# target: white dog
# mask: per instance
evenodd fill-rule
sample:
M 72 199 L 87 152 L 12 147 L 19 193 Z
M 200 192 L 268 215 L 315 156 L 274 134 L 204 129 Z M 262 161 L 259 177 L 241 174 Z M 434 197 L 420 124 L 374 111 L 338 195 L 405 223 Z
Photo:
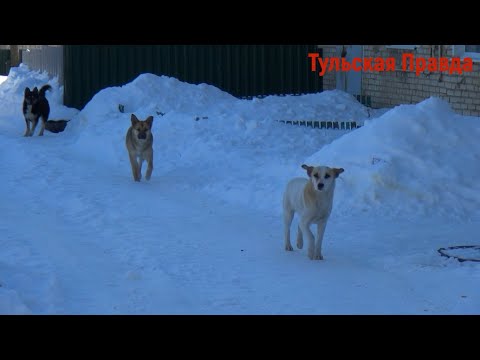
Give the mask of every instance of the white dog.
M 290 228 L 295 212 L 299 213 L 300 219 L 297 236 L 297 248 L 302 249 L 303 245 L 303 234 L 308 238 L 308 255 L 310 259 L 322 260 L 322 243 L 327 221 L 331 212 L 332 208 L 335 185 L 335 179 L 345 170 L 342 168 L 331 168 L 324 166 L 311 167 L 304 164 L 301 168 L 306 169 L 309 179 L 303 178 L 295 178 L 289 181 L 286 188 L 283 199 L 283 204 L 285 231 L 285 251 L 293 251 L 290 239 Z M 310 224 L 317 224 L 317 239 L 315 245 L 315 239 L 310 229 Z

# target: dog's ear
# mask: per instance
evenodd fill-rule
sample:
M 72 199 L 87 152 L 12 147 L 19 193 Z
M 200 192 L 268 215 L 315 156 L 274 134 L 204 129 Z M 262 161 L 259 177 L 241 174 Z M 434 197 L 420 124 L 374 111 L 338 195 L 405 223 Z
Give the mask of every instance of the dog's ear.
M 153 116 L 149 116 L 145 121 L 146 121 L 150 129 L 152 128 L 153 118 Z
M 33 90 L 34 95 L 35 94 L 38 94 L 38 89 L 36 86 Z
M 133 114 L 131 116 L 131 121 L 133 127 L 137 122 L 139 122 L 138 118 Z
M 339 175 L 340 174 L 344 172 L 344 169 L 342 168 L 332 168 L 333 173 L 334 172 L 336 179 Z
M 29 88 L 30 87 L 26 87 L 24 93 L 26 95 L 27 95 L 31 92 Z
M 307 171 L 307 175 L 310 177 L 314 168 L 314 167 L 303 164 L 302 165 L 301 167 Z

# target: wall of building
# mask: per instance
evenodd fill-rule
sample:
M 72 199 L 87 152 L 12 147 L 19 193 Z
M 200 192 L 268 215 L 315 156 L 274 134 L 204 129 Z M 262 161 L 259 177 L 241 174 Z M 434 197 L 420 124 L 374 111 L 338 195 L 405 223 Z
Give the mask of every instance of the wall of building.
M 336 88 L 336 72 L 334 71 L 328 71 L 324 74 L 323 79 L 323 89 L 326 90 L 332 90 Z M 329 57 L 327 58 L 339 56 L 337 55 L 337 51 L 336 49 L 337 45 L 320 45 L 323 51 L 323 56 L 324 58 Z
M 450 103 L 454 111 L 464 115 L 480 116 L 480 63 L 474 63 L 472 72 L 466 72 L 462 74 L 445 72 L 430 72 L 426 70 L 417 76 L 414 71 L 402 70 L 402 54 L 407 53 L 414 53 L 414 57 L 423 57 L 427 58 L 440 56 L 451 58 L 453 49 L 453 45 L 442 45 L 442 50 L 440 54 L 438 45 L 421 45 L 415 50 L 394 49 L 388 48 L 384 45 L 364 45 L 364 58 L 374 57 L 388 58 L 393 56 L 396 60 L 396 70 L 381 72 L 362 72 L 362 93 L 371 97 L 371 104 L 373 108 L 380 108 L 391 107 L 401 104 L 414 104 L 422 101 L 432 96 L 440 97 Z

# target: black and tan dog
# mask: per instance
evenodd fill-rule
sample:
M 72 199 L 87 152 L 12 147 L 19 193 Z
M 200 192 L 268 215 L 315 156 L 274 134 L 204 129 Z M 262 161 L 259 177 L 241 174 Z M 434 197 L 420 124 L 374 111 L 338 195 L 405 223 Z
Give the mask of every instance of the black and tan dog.
M 145 176 L 146 180 L 150 179 L 153 169 L 153 136 L 151 131 L 153 120 L 153 116 L 150 116 L 144 121 L 139 120 L 133 113 L 131 116 L 131 126 L 128 130 L 126 136 L 126 145 L 129 155 L 134 181 L 140 181 L 142 177 L 141 170 L 144 159 L 147 161 L 147 170 Z
M 48 90 L 51 90 L 51 85 L 46 84 L 39 91 L 36 86 L 32 91 L 27 87 L 24 93 L 23 110 L 23 114 L 25 119 L 26 125 L 26 130 L 24 136 L 33 136 L 40 117 L 42 119 L 42 123 L 40 131 L 38 135 L 43 136 L 45 125 L 48 120 L 50 109 L 48 101 L 45 96 L 45 92 Z

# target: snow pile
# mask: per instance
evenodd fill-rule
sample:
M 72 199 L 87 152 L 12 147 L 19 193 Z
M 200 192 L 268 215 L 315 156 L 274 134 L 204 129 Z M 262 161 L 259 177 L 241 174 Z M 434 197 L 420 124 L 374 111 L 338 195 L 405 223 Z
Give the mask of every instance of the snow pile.
M 351 95 L 338 91 L 326 92 L 301 96 L 271 96 L 261 99 L 244 100 L 238 99 L 212 86 L 204 84 L 196 85 L 185 83 L 169 77 L 143 74 L 129 84 L 105 89 L 96 94 L 75 119 L 67 136 L 75 137 L 72 151 L 80 157 L 103 164 L 110 171 L 117 171 L 128 179 L 130 177 L 128 159 L 124 143 L 125 133 L 131 124 L 130 117 L 133 112 L 142 120 L 151 115 L 155 116 L 153 125 L 155 162 L 154 179 L 168 175 L 177 176 L 185 186 L 204 191 L 226 200 L 279 212 L 278 204 L 286 181 L 301 164 L 304 158 L 346 132 L 344 131 L 328 131 L 284 124 L 275 120 L 321 119 L 363 122 L 369 115 L 369 111 Z M 119 105 L 123 105 L 123 113 L 119 111 Z M 193 176 L 192 181 L 185 180 Z
M 434 213 L 462 218 L 478 216 L 480 209 L 480 142 L 480 120 L 476 117 L 461 116 L 454 113 L 446 102 L 437 98 L 430 98 L 416 105 L 404 105 L 396 107 L 378 118 L 366 121 L 365 126 L 336 140 L 308 158 L 307 163 L 344 167 L 346 171 L 338 182 L 336 197 L 337 210 L 347 211 L 377 208 L 392 214 L 429 215 Z
M 26 65 L 22 64 L 18 67 L 12 68 L 6 80 L 0 84 L 0 97 L 5 106 L 5 110 L 10 110 L 10 112 L 17 114 L 20 106 L 20 114 L 24 95 L 25 88 L 28 87 L 32 90 L 35 86 L 39 89 L 44 85 L 48 83 L 52 86 L 51 90 L 46 92 L 46 96 L 49 102 L 51 109 L 58 107 L 63 107 L 63 86 L 59 85 L 57 77 L 51 78 L 49 76 L 46 72 L 32 71 Z M 2 111 L 2 115 L 5 115 L 6 111 Z
M 18 295 L 14 290 L 4 289 L 0 288 L 0 315 L 21 315 L 32 314 L 31 310 L 29 309 L 23 304 Z
M 61 88 L 42 74 L 13 68 L 10 79 L 1 85 L 0 101 L 7 105 L 0 108 L 0 171 L 3 180 L 0 189 L 0 314 L 479 314 L 479 264 L 446 259 L 437 253 L 437 248 L 478 242 L 479 221 L 459 221 L 479 214 L 479 188 L 477 184 L 479 119 L 455 115 L 445 103 L 435 98 L 414 106 L 399 106 L 378 118 L 379 111 L 370 111 L 370 119 L 363 128 L 352 131 L 313 129 L 283 124 L 275 120 L 319 119 L 364 121 L 369 112 L 349 95 L 336 91 L 303 96 L 239 100 L 211 86 L 186 84 L 170 78 L 145 74 L 125 86 L 102 90 L 71 122 L 64 133 L 23 138 L 24 122 L 20 107 L 24 88 L 52 83 L 51 102 L 53 112 L 77 114 L 77 110 L 63 107 L 56 97 Z M 311 262 L 303 250 L 284 252 L 281 200 L 285 184 L 294 176 L 305 176 L 301 163 L 330 165 L 347 169 L 338 180 L 335 208 L 324 238 L 324 262 Z M 143 119 L 154 114 L 154 170 L 151 182 L 133 182 L 124 139 L 133 112 Z M 423 215 L 446 215 L 440 219 Z
M 14 129 L 14 131 L 22 134 L 25 128 L 25 124 L 22 109 L 25 88 L 28 87 L 32 90 L 35 86 L 39 89 L 47 83 L 51 85 L 52 89 L 46 92 L 46 98 L 48 99 L 50 107 L 50 119 L 70 119 L 78 113 L 78 110 L 63 106 L 63 86 L 59 85 L 57 77 L 51 78 L 46 72 L 32 71 L 24 63 L 17 67 L 11 68 L 8 76 L 4 81 L 0 83 L 0 99 L 2 103 L 2 110 L 0 118 L 0 122 L 4 122 Z M 36 134 L 40 131 L 37 129 Z
M 92 118 L 118 112 L 118 104 L 123 104 L 125 113 L 133 113 L 141 111 L 148 113 L 168 113 L 177 112 L 202 118 L 207 116 L 228 117 L 233 114 L 255 120 L 291 120 L 362 121 L 372 115 L 376 111 L 369 110 L 358 102 L 352 95 L 336 90 L 300 96 L 271 96 L 249 100 L 241 100 L 213 86 L 205 84 L 194 85 L 180 81 L 174 78 L 149 74 L 142 74 L 130 83 L 120 87 L 113 87 L 105 89 L 96 94 L 90 102 L 84 107 L 84 114 Z
M 261 99 L 240 100 L 212 86 L 187 84 L 169 77 L 144 74 L 125 86 L 105 89 L 98 93 L 80 113 L 71 129 L 71 135 L 77 138 L 72 150 L 82 157 L 101 162 L 111 171 L 115 169 L 125 176 L 130 176 L 124 141 L 126 131 L 130 125 L 130 116 L 132 112 L 142 119 L 154 114 L 154 138 L 155 164 L 154 177 L 159 178 L 168 174 L 179 178 L 185 187 L 201 190 L 226 200 L 280 213 L 282 192 L 287 181 L 294 176 L 304 176 L 304 172 L 300 167 L 301 163 L 322 164 L 346 168 L 339 181 L 335 200 L 338 213 L 365 211 L 375 209 L 395 216 L 399 213 L 411 216 L 435 214 L 464 218 L 477 215 L 480 208 L 480 186 L 476 180 L 478 172 L 480 123 L 477 118 L 457 115 L 440 99 L 432 98 L 416 105 L 399 106 L 376 118 L 368 118 L 368 111 L 351 96 L 337 90 L 302 96 L 272 96 Z M 299 119 L 333 119 L 343 121 L 355 120 L 366 124 L 355 131 L 330 131 L 286 125 L 273 120 L 292 120 Z M 124 114 L 118 110 L 119 103 L 124 105 Z M 194 181 L 186 181 L 193 174 Z

